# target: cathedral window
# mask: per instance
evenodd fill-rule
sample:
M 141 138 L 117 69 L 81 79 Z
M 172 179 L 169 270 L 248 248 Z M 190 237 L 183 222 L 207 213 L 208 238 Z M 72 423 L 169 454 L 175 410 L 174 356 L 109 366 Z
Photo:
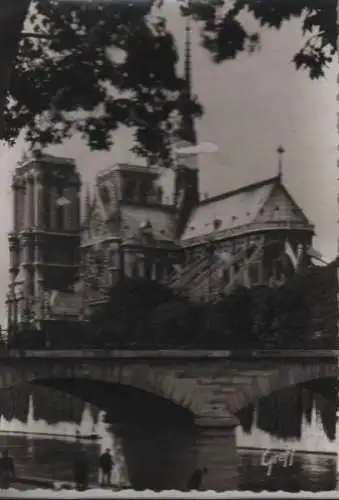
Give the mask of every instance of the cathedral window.
M 51 213 L 50 208 L 50 202 L 51 198 L 49 189 L 45 187 L 43 194 L 43 222 L 45 229 L 49 229 L 50 227 L 50 217 Z
M 140 181 L 139 195 L 139 199 L 141 203 L 147 203 L 148 199 L 149 201 L 149 196 L 152 190 L 152 183 L 147 179 Z
M 144 274 L 145 278 L 150 279 L 152 279 L 152 271 L 153 265 L 151 259 L 147 258 L 145 258 L 144 265 Z
M 132 268 L 131 272 L 132 278 L 138 278 L 139 276 L 139 268 L 138 264 L 134 259 L 132 266 Z
M 62 205 L 58 205 L 57 203 L 56 208 L 56 230 L 59 231 L 63 231 L 64 229 L 64 206 Z M 63 198 L 64 194 L 64 190 L 63 186 L 59 184 L 57 187 L 57 199 Z
M 29 262 L 33 262 L 34 258 L 34 249 L 32 244 L 30 244 L 28 248 L 28 256 Z
M 136 184 L 135 180 L 130 178 L 131 179 L 126 178 L 124 182 L 123 187 L 123 198 L 127 201 L 131 201 L 135 200 L 136 190 Z
M 112 250 L 110 255 L 112 256 L 110 258 L 111 266 L 117 269 L 121 268 L 120 267 L 120 254 L 119 249 L 114 249 L 116 250 Z
M 162 203 L 163 199 L 163 188 L 160 186 L 158 186 L 157 189 L 157 201 L 160 203 Z
M 100 196 L 102 201 L 104 205 L 108 205 L 110 201 L 110 193 L 108 187 L 105 185 L 104 185 L 100 187 Z
M 31 297 L 35 296 L 34 295 L 34 274 L 33 270 L 29 270 L 29 274 L 28 289 L 28 295 Z
M 251 286 L 254 285 L 258 285 L 260 282 L 260 263 L 258 262 L 254 262 L 250 264 L 249 263 L 248 274 Z
M 218 218 L 215 218 L 213 221 L 213 226 L 214 230 L 218 230 L 221 226 L 222 224 L 222 220 Z

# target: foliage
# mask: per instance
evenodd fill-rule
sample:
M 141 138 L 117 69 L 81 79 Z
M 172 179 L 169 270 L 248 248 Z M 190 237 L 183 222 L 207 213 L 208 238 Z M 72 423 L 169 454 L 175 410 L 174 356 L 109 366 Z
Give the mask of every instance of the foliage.
M 8 347 L 12 349 L 37 349 L 45 347 L 46 343 L 44 332 L 40 330 L 36 330 L 35 328 L 28 327 L 21 331 L 15 331 L 11 330 L 9 333 Z
M 135 127 L 136 152 L 154 164 L 158 161 L 168 165 L 171 154 L 170 139 L 179 128 L 179 116 L 187 105 L 194 116 L 201 116 L 203 110 L 195 97 L 186 103 L 184 82 L 175 69 L 178 56 L 173 36 L 168 31 L 162 13 L 162 0 L 133 0 L 126 2 L 80 3 L 76 1 L 34 0 L 35 9 L 30 10 L 31 31 L 44 38 L 22 37 L 12 74 L 5 115 L 6 129 L 4 139 L 12 145 L 21 130 L 25 129 L 27 140 L 35 154 L 50 144 L 58 144 L 78 131 L 92 150 L 109 149 L 114 141 L 114 133 L 120 125 Z M 202 44 L 217 62 L 233 59 L 244 50 L 251 52 L 260 46 L 259 33 L 248 33 L 242 21 L 244 11 L 252 14 L 261 26 L 280 29 L 284 22 L 294 18 L 302 18 L 302 28 L 307 40 L 304 46 L 294 56 L 295 67 L 308 69 L 311 78 L 320 78 L 335 55 L 336 41 L 336 0 L 296 0 L 292 1 L 270 0 L 235 0 L 230 3 L 225 0 L 192 0 L 192 17 L 202 25 Z M 183 8 L 183 16 L 189 12 Z
M 152 343 L 166 348 L 169 342 L 183 347 L 186 343 L 191 344 L 192 340 L 194 340 L 194 328 L 192 324 L 193 315 L 191 309 L 185 301 L 176 298 L 158 306 L 151 313 L 149 317 L 149 337 Z
M 203 22 L 203 45 L 213 56 L 217 63 L 237 56 L 239 52 L 247 48 L 253 50 L 260 42 L 260 33 L 249 33 L 239 19 L 239 15 L 245 11 L 253 15 L 255 19 L 259 22 L 261 27 L 280 29 L 283 23 L 294 18 L 302 18 L 302 33 L 307 36 L 304 46 L 295 55 L 293 59 L 296 68 L 303 68 L 308 70 L 311 78 L 318 78 L 324 76 L 326 67 L 332 62 L 336 54 L 336 42 L 337 38 L 336 17 L 337 4 L 335 0 L 287 0 L 283 2 L 279 0 L 235 0 L 224 15 L 219 15 L 227 3 L 223 0 L 211 0 L 207 3 L 203 0 L 193 0 L 194 6 L 194 15 L 196 19 Z
M 25 37 L 21 40 L 11 82 L 10 93 L 5 119 L 7 124 L 6 140 L 13 142 L 22 128 L 27 127 L 27 139 L 36 153 L 43 147 L 53 143 L 58 144 L 76 132 L 80 132 L 92 150 L 108 149 L 112 144 L 114 132 L 119 125 L 136 126 L 137 152 L 148 157 L 152 164 L 160 157 L 167 159 L 169 154 L 169 133 L 176 124 L 170 119 L 182 104 L 184 89 L 183 79 L 177 76 L 175 67 L 178 57 L 173 38 L 160 18 L 148 23 L 152 2 L 115 2 L 88 6 L 51 0 L 34 2 L 35 9 L 30 17 L 34 33 L 52 35 L 49 39 Z M 193 99 L 190 105 L 193 115 L 201 114 L 201 107 Z
M 150 332 L 150 328 L 149 319 L 160 306 L 164 307 L 168 302 L 173 302 L 174 298 L 172 291 L 153 281 L 141 278 L 127 278 L 111 290 L 109 301 L 94 311 L 90 318 L 90 324 L 92 329 L 94 341 L 99 345 L 130 346 L 140 346 L 149 344 Z
M 306 347 L 309 342 L 306 335 L 309 333 L 307 326 L 309 317 L 309 311 L 305 301 L 304 277 L 303 274 L 295 274 L 284 286 L 279 289 L 276 297 L 272 321 L 272 333 L 275 341 L 282 346 L 286 344 L 290 348 Z
M 280 289 L 265 287 L 249 289 L 241 287 L 215 304 L 193 304 L 184 298 L 175 296 L 173 292 L 154 282 L 143 279 L 128 279 L 113 289 L 108 303 L 92 313 L 89 328 L 92 332 L 92 337 L 98 345 L 108 345 L 117 347 L 160 348 L 250 349 L 289 348 L 299 348 L 312 345 L 312 340 L 307 337 L 309 331 L 306 327 L 310 310 L 303 304 L 302 278 L 293 279 Z
M 251 313 L 251 304 L 250 291 L 243 287 L 238 287 L 229 295 L 222 298 L 216 305 L 205 305 L 205 327 L 202 333 L 205 343 L 210 344 L 211 342 L 226 348 L 231 345 L 234 348 L 248 348 L 252 347 L 251 322 L 252 322 Z
M 11 347 L 38 348 L 49 346 L 55 349 L 88 347 L 103 348 L 152 348 L 235 349 L 287 349 L 319 348 L 313 337 L 312 318 L 314 311 L 313 301 L 309 302 L 308 279 L 314 270 L 307 270 L 293 276 L 285 285 L 278 288 L 261 286 L 250 289 L 238 287 L 230 294 L 221 298 L 217 303 L 192 303 L 186 298 L 178 295 L 172 290 L 154 281 L 143 278 L 126 278 L 111 289 L 108 301 L 92 310 L 87 323 L 75 322 L 62 325 L 51 322 L 43 332 L 29 330 L 11 338 Z M 67 335 L 60 336 L 60 329 L 67 331 Z M 320 319 L 317 323 L 317 328 L 322 328 Z

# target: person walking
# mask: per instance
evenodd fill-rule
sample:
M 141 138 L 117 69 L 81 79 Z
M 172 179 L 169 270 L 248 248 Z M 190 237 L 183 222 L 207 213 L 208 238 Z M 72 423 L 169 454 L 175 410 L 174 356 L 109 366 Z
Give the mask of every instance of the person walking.
M 198 490 L 200 489 L 203 478 L 203 477 L 208 471 L 209 470 L 205 467 L 202 469 L 198 469 L 194 471 L 189 480 L 187 485 L 187 489 L 190 490 Z
M 100 456 L 99 462 L 99 466 L 101 473 L 101 486 L 110 486 L 111 482 L 111 478 L 112 470 L 114 463 L 109 449 L 106 449 L 104 453 Z
M 15 470 L 13 458 L 9 454 L 8 450 L 6 448 L 2 453 L 0 460 L 0 489 L 6 489 L 10 487 L 11 483 L 15 476 Z
M 73 469 L 74 479 L 76 486 L 77 491 L 85 491 L 88 486 L 88 477 L 89 471 L 87 457 L 84 451 L 80 450 L 75 458 L 73 465 Z

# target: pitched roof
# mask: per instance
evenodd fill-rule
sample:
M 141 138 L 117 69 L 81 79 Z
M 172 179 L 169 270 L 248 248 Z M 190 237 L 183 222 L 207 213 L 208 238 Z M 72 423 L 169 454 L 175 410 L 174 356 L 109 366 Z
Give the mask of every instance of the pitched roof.
M 149 223 L 151 228 L 152 235 L 155 240 L 164 241 L 173 241 L 174 237 L 174 222 L 173 213 L 167 209 L 169 207 L 152 207 L 133 205 L 126 205 L 121 208 L 123 235 L 124 239 L 129 239 L 137 235 L 138 235 L 144 224 Z
M 217 218 L 220 222 L 219 230 L 223 230 L 243 225 L 251 222 L 257 214 L 260 207 L 264 204 L 277 181 L 277 177 L 276 177 L 245 186 L 235 190 L 229 191 L 202 201 L 193 213 L 189 221 L 182 237 L 183 240 L 194 238 L 214 231 L 214 222 Z
M 207 199 L 200 202 L 198 206 L 193 212 L 182 237 L 182 240 L 188 240 L 210 234 L 216 231 L 224 231 L 230 229 L 237 228 L 252 223 L 257 220 L 261 209 L 265 206 L 272 195 L 275 189 L 279 189 L 280 201 L 283 197 L 290 204 L 291 208 L 296 209 L 296 215 L 292 215 L 295 221 L 297 217 L 299 222 L 303 222 L 305 225 L 310 224 L 306 217 L 282 184 L 279 175 L 262 181 L 247 185 L 238 189 L 226 192 L 216 196 Z M 289 213 L 287 216 L 286 211 L 282 215 L 283 220 L 291 218 Z M 214 227 L 217 220 L 218 226 Z M 266 207 L 269 209 L 273 207 Z
M 173 207 L 166 205 L 153 206 L 121 202 L 117 203 L 113 200 L 110 205 L 104 202 L 100 193 L 100 186 L 96 186 L 94 198 L 90 205 L 87 216 L 84 222 L 84 228 L 83 241 L 93 241 L 97 238 L 101 239 L 106 235 L 116 235 L 128 240 L 138 235 L 143 226 L 148 222 L 152 229 L 153 239 L 161 241 L 172 241 L 174 238 L 174 218 Z M 85 238 L 86 229 L 93 228 L 94 235 Z

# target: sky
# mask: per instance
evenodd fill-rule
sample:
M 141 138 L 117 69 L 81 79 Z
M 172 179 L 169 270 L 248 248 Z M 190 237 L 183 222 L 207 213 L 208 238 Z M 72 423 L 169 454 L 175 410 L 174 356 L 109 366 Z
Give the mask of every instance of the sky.
M 332 260 L 337 254 L 337 111 L 336 106 L 337 82 L 337 64 L 335 63 L 327 70 L 326 77 L 318 81 L 311 81 L 306 71 L 297 71 L 291 61 L 294 54 L 303 44 L 300 19 L 285 23 L 280 31 L 270 30 L 261 30 L 262 50 L 251 55 L 242 54 L 235 60 L 216 65 L 206 51 L 200 47 L 197 26 L 193 30 L 192 39 L 193 91 L 204 106 L 205 114 L 197 123 L 198 140 L 215 143 L 218 147 L 217 152 L 199 156 L 199 162 L 201 191 L 212 195 L 276 175 L 278 166 L 277 147 L 281 144 L 285 148 L 283 178 L 286 187 L 316 227 L 314 247 L 322 253 L 325 260 Z M 10 188 L 11 175 L 24 149 L 24 142 L 20 140 L 12 149 L 0 144 L 0 323 L 5 324 L 5 304 L 8 281 L 8 254 L 7 233 L 11 230 L 12 218 L 12 202 Z M 101 170 L 120 161 L 135 161 L 135 157 L 129 150 L 133 143 L 131 131 L 123 128 L 116 135 L 115 146 L 108 152 L 90 152 L 79 137 L 74 137 L 62 146 L 49 148 L 48 152 L 75 158 L 84 183 L 93 181 L 96 174 Z M 173 0 L 167 0 L 165 7 L 169 27 L 175 36 L 182 62 L 184 38 L 184 23 Z

